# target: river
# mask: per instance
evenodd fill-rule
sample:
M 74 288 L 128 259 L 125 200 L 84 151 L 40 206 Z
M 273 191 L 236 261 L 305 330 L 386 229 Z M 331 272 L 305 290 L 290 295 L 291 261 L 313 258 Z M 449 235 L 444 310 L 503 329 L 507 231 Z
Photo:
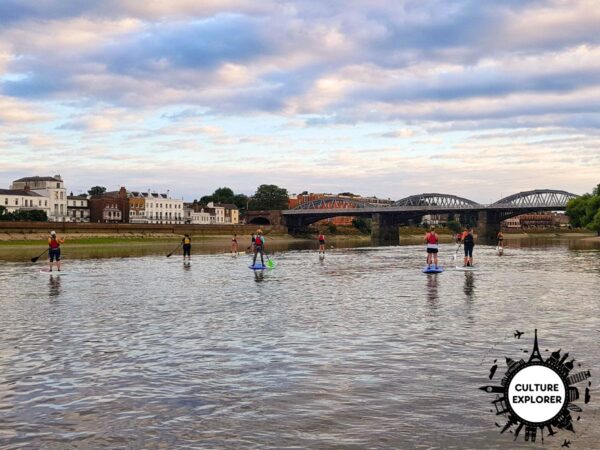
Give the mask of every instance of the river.
M 455 245 L 443 244 L 439 257 L 446 271 L 436 276 L 420 273 L 425 261 L 423 246 L 335 248 L 321 260 L 313 249 L 279 249 L 271 256 L 277 267 L 259 273 L 248 269 L 249 256 L 232 257 L 224 254 L 195 254 L 191 264 L 183 264 L 179 255 L 166 259 L 163 251 L 126 257 L 69 257 L 65 248 L 64 276 L 51 276 L 38 272 L 41 266 L 8 258 L 0 264 L 0 448 L 92 449 L 143 448 L 333 448 L 337 449 L 380 448 L 541 448 L 540 440 L 533 444 L 499 431 L 504 420 L 490 411 L 492 397 L 477 388 L 488 383 L 488 371 L 494 360 L 528 358 L 536 327 L 543 356 L 559 348 L 569 352 L 582 367 L 592 370 L 592 399 L 575 423 L 576 435 L 564 431 L 545 439 L 546 448 L 559 448 L 565 438 L 572 441 L 572 448 L 595 448 L 600 440 L 600 397 L 595 387 L 600 376 L 600 245 L 594 241 L 550 239 L 510 241 L 501 258 L 492 246 L 478 245 L 474 251 L 478 272 L 467 273 L 454 270 Z M 519 340 L 513 336 L 516 329 L 525 333 Z

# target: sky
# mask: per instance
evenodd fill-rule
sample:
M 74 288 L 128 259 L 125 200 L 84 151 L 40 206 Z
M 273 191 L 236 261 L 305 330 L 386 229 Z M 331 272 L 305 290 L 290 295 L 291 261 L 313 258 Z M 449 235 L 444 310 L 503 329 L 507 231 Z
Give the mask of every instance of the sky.
M 252 194 L 260 184 L 277 184 L 291 192 L 348 192 L 394 199 L 425 192 L 449 193 L 486 203 L 520 191 L 541 188 L 563 189 L 580 195 L 600 183 L 600 11 L 597 0 L 371 0 L 286 1 L 270 0 L 104 0 L 1 0 L 0 5 L 0 188 L 23 176 L 61 174 L 68 190 L 77 194 L 97 185 L 135 190 L 169 190 L 172 196 L 192 200 L 225 185 L 240 193 Z

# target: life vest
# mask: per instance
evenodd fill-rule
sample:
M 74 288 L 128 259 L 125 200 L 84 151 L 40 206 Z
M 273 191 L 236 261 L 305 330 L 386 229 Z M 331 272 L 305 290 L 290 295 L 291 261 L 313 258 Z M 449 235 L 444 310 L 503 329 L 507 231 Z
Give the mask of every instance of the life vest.
M 256 236 L 255 239 L 255 245 L 260 246 L 264 245 L 263 244 L 262 238 L 260 236 Z
M 474 244 L 474 239 L 472 234 L 468 233 L 467 234 L 464 238 L 464 242 L 465 246 L 473 246 Z
M 429 234 L 428 232 L 426 239 L 428 244 L 438 244 L 438 237 L 436 233 L 432 232 L 430 232 Z
M 319 235 L 318 240 L 324 242 L 325 240 L 325 239 L 324 235 Z
M 191 243 L 191 239 L 186 237 L 186 238 L 183 239 L 183 244 L 185 244 L 186 245 Z
M 49 245 L 50 249 L 56 249 L 60 247 L 60 243 L 58 241 L 56 237 L 51 237 L 49 240 Z

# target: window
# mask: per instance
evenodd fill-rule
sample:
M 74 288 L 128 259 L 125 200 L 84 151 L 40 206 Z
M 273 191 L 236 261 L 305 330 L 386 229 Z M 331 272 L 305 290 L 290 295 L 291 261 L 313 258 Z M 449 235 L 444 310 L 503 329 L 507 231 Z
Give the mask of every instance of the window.
M 9 205 L 8 204 L 9 200 L 8 202 L 8 197 L 6 197 L 5 200 L 5 205 Z
M 56 188 L 59 189 L 60 189 L 60 183 L 56 183 Z
M 15 205 L 18 205 L 18 199 L 15 199 Z

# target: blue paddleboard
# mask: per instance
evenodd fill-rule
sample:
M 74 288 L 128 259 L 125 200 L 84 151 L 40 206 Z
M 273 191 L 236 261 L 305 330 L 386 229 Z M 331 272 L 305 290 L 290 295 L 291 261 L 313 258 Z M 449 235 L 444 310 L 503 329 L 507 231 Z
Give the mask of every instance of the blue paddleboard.
M 256 265 L 252 265 L 248 266 L 250 269 L 255 270 L 260 270 L 267 269 L 267 265 L 257 264 Z
M 432 266 L 433 267 L 427 268 L 427 267 L 422 270 L 423 273 L 442 273 L 444 269 L 438 266 L 437 268 Z

